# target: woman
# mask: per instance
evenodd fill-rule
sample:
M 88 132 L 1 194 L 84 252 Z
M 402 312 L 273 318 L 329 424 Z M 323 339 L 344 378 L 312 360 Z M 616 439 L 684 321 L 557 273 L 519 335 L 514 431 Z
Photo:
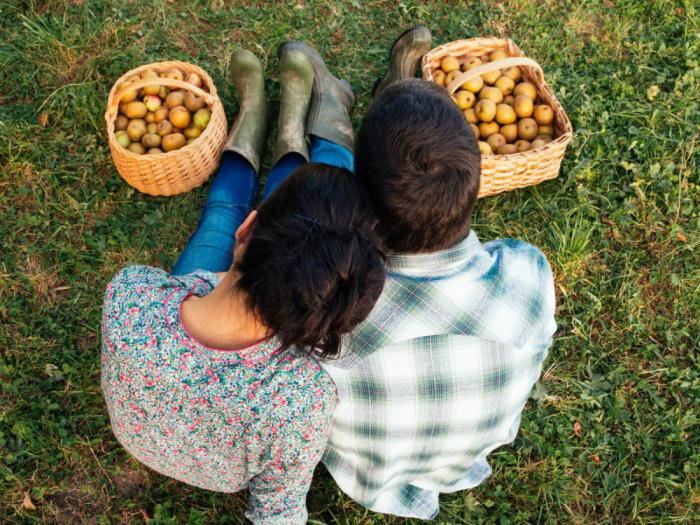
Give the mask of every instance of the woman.
M 171 274 L 156 268 L 133 266 L 121 271 L 106 289 L 102 330 L 102 386 L 116 437 L 133 456 L 158 472 L 204 489 L 230 492 L 250 488 L 250 505 L 246 514 L 254 523 L 306 523 L 305 499 L 313 471 L 323 451 L 335 399 L 335 388 L 309 352 L 325 358 L 337 355 L 342 334 L 349 332 L 369 314 L 384 284 L 383 257 L 377 243 L 375 219 L 359 184 L 347 169 L 316 163 L 299 166 L 289 178 L 282 171 L 303 163 L 304 151 L 284 150 L 281 145 L 303 145 L 307 130 L 304 125 L 314 79 L 314 65 L 299 52 L 283 51 L 280 59 L 282 90 L 279 130 L 288 134 L 278 141 L 278 161 L 271 178 L 276 188 L 257 210 L 246 215 L 256 191 L 260 148 L 263 144 L 265 107 L 261 64 L 249 52 L 235 52 L 231 67 L 242 105 L 231 132 L 230 150 L 224 153 L 199 226 Z M 328 142 L 321 151 L 342 146 Z

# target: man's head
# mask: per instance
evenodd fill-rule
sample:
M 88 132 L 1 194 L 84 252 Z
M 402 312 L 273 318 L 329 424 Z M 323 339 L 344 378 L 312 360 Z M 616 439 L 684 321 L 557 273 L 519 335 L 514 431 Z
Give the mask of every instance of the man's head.
M 414 79 L 395 83 L 386 88 L 370 107 L 359 132 L 356 149 L 356 173 L 365 185 L 380 217 L 386 244 L 390 250 L 407 253 L 430 252 L 448 248 L 463 239 L 468 235 L 480 181 L 480 156 L 476 140 L 462 113 L 450 98 L 445 90 L 433 83 Z

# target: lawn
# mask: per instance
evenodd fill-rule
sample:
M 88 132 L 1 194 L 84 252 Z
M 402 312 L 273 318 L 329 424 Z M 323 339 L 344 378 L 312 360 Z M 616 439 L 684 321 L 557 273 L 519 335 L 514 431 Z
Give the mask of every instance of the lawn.
M 438 524 L 497 523 L 699 523 L 700 502 L 700 176 L 700 14 L 697 2 L 616 0 L 565 1 L 529 0 L 474 3 L 411 1 L 262 2 L 161 0 L 108 2 L 85 0 L 10 1 L 0 3 L 0 465 L 0 523 L 118 524 L 242 523 L 246 497 L 205 492 L 159 476 L 129 458 L 112 437 L 99 387 L 99 325 L 102 290 L 112 275 L 129 262 L 170 268 L 197 220 L 207 186 L 177 197 L 155 198 L 138 193 L 119 179 L 106 145 L 103 112 L 111 82 L 129 69 L 154 60 L 180 59 L 197 63 L 213 75 L 231 120 L 237 103 L 227 72 L 231 51 L 243 45 L 265 62 L 271 99 L 278 100 L 276 47 L 287 38 L 305 39 L 320 49 L 335 72 L 349 79 L 357 89 L 356 126 L 370 103 L 373 80 L 382 71 L 392 39 L 407 26 L 420 22 L 433 29 L 435 45 L 463 37 L 506 34 L 543 65 L 547 79 L 570 116 L 575 132 L 559 178 L 539 186 L 484 199 L 476 210 L 475 227 L 481 238 L 516 237 L 540 246 L 550 259 L 556 276 L 559 328 L 542 377 L 527 406 L 517 440 L 490 456 L 495 474 L 479 489 L 442 496 Z M 342 494 L 321 466 L 309 494 L 310 524 L 382 524 L 419 523 L 370 513 Z

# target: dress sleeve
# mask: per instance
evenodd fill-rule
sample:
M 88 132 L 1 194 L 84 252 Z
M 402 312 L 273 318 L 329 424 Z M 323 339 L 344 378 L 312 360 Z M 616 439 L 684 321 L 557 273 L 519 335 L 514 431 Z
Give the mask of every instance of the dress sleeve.
M 307 522 L 306 498 L 315 468 L 320 460 L 327 442 L 333 410 L 336 400 L 334 388 L 327 393 L 315 399 L 300 411 L 298 406 L 285 417 L 277 431 L 280 438 L 271 446 L 269 459 L 263 471 L 251 480 L 249 487 L 249 507 L 246 515 L 254 524 L 269 525 L 301 525 Z
M 105 291 L 103 303 L 103 325 L 108 324 L 110 320 L 116 319 L 126 306 L 134 301 L 134 297 L 138 295 L 137 291 L 140 291 L 140 287 L 159 285 L 166 280 L 167 274 L 162 270 L 145 266 L 137 265 L 126 267 L 117 273 L 108 284 Z
M 220 281 L 219 277 L 213 273 L 201 270 L 182 276 L 174 276 L 162 269 L 140 265 L 127 266 L 117 273 L 106 287 L 103 305 L 103 315 L 107 318 L 111 317 L 115 312 L 119 312 L 121 307 L 132 302 L 137 301 L 143 297 L 143 291 L 147 289 L 190 288 L 199 282 L 205 281 L 212 290 Z

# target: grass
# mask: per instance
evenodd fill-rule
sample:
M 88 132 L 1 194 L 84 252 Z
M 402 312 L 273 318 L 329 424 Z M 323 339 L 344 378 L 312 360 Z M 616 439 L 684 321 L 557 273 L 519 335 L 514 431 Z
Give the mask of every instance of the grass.
M 131 67 L 162 59 L 185 59 L 201 65 L 215 78 L 230 118 L 237 103 L 226 73 L 230 54 L 239 45 L 252 50 L 266 62 L 271 98 L 277 99 L 275 48 L 287 38 L 304 39 L 319 47 L 335 71 L 351 80 L 358 92 L 356 125 L 368 106 L 373 79 L 382 71 L 392 39 L 405 27 L 421 21 L 433 29 L 435 44 L 473 35 L 508 35 L 543 66 L 547 77 L 571 118 L 576 133 L 557 180 L 482 201 L 474 222 L 482 239 L 511 236 L 539 245 L 548 255 L 556 273 L 559 330 L 542 378 L 526 408 L 517 440 L 490 456 L 495 474 L 479 489 L 443 496 L 437 523 L 697 523 L 700 506 L 700 257 L 700 180 L 698 173 L 700 109 L 700 15 L 697 2 L 664 0 L 506 1 L 479 3 L 401 1 L 345 2 L 241 2 L 56 0 L 11 2 L 0 5 L 0 414 L 0 518 L 3 523 L 150 523 L 244 523 L 245 496 L 208 493 L 154 474 L 131 459 L 113 440 L 99 388 L 99 328 L 101 293 L 108 279 L 125 264 L 137 262 L 170 268 L 195 223 L 207 189 L 171 198 L 152 198 L 131 190 L 118 176 L 107 151 L 102 114 L 111 82 Z M 321 466 L 308 497 L 312 524 L 392 524 L 417 522 L 369 513 L 341 493 Z

